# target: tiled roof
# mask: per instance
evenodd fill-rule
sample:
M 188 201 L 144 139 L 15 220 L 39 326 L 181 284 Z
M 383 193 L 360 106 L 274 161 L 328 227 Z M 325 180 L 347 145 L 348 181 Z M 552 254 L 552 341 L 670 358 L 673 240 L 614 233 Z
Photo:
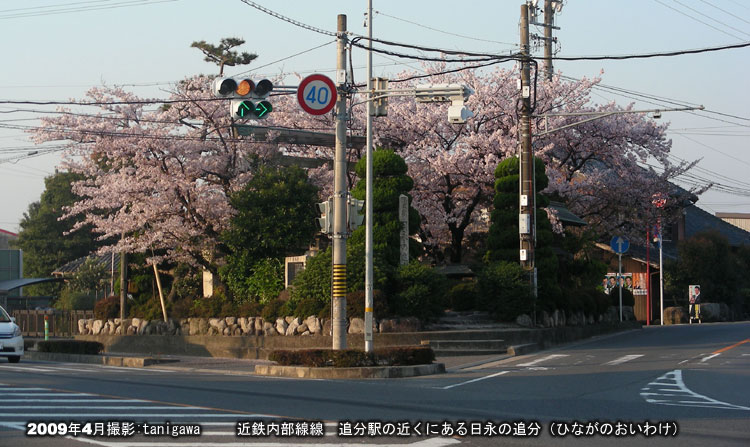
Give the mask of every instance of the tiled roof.
M 90 258 L 95 260 L 97 264 L 106 266 L 108 269 L 113 268 L 117 271 L 119 268 L 119 263 L 120 255 L 114 255 L 114 266 L 112 266 L 112 255 L 108 253 L 99 255 L 95 254 L 79 258 L 64 265 L 56 269 L 51 274 L 55 276 L 67 276 L 75 274 L 82 265 Z

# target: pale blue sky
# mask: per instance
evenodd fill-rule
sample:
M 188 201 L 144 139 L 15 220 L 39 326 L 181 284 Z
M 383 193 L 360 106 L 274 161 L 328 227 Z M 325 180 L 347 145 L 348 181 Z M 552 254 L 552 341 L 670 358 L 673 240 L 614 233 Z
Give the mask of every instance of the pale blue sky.
M 64 100 L 81 97 L 90 86 L 124 84 L 138 95 L 164 97 L 169 83 L 197 73 L 216 72 L 189 43 L 198 39 L 216 43 L 221 37 L 236 36 L 247 40 L 244 49 L 260 55 L 249 67 L 261 74 L 329 72 L 336 66 L 335 45 L 331 44 L 279 63 L 272 62 L 332 41 L 330 37 L 306 30 L 268 15 L 237 0 L 186 0 L 168 1 L 98 0 L 0 0 L 0 38 L 4 43 L 0 85 L 0 100 Z M 603 69 L 603 84 L 687 103 L 704 104 L 708 109 L 737 117 L 706 114 L 664 113 L 663 120 L 672 122 L 673 154 L 685 159 L 703 158 L 695 175 L 750 191 L 748 144 L 750 140 L 750 91 L 746 77 L 750 66 L 750 47 L 707 54 L 640 60 L 581 62 L 556 62 L 555 68 L 572 77 L 595 76 Z M 568 0 L 557 19 L 560 56 L 633 54 L 710 47 L 750 41 L 750 0 Z M 518 41 L 519 0 L 415 1 L 374 0 L 374 37 L 428 46 L 472 51 L 508 53 Z M 0 228 L 16 231 L 24 210 L 42 193 L 44 176 L 52 172 L 59 161 L 58 153 L 30 158 L 13 163 L 1 161 L 32 145 L 22 130 L 0 129 Z M 309 1 L 296 0 L 256 2 L 283 15 L 326 31 L 335 31 L 337 14 L 347 14 L 351 32 L 366 34 L 363 24 L 367 0 Z M 698 204 L 710 212 L 750 212 L 750 197 L 708 191 Z M 0 104 L 0 125 L 35 125 L 35 121 L 7 121 L 37 118 L 39 113 L 4 113 L 17 109 L 50 110 L 44 107 Z M 396 62 L 413 62 L 375 56 L 375 75 L 388 76 L 409 67 Z M 593 99 L 602 102 L 614 99 L 623 106 L 632 100 L 599 90 Z M 354 66 L 364 68 L 365 52 L 355 51 Z M 655 108 L 652 104 L 638 101 L 637 108 Z M 49 6 L 67 13 L 49 15 Z M 354 76 L 364 80 L 363 68 Z M 40 13 L 36 16 L 12 17 L 30 13 Z M 69 12 L 92 7 L 103 9 Z M 470 35 L 471 39 L 448 34 Z M 229 74 L 243 70 L 227 69 Z

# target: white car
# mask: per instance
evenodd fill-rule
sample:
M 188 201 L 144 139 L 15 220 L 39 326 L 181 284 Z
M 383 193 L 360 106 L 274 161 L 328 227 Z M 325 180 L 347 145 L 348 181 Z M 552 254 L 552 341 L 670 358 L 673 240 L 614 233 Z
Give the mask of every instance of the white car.
M 15 324 L 15 320 L 0 306 L 0 357 L 7 357 L 10 363 L 18 363 L 24 353 L 24 341 L 19 327 Z

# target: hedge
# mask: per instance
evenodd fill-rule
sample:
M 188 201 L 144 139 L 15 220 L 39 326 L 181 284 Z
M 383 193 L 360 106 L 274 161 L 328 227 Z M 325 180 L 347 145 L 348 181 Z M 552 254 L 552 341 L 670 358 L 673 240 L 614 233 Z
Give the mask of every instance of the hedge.
M 341 350 L 319 349 L 295 350 L 275 350 L 270 353 L 269 359 L 283 366 L 332 367 L 361 367 L 384 366 L 403 366 L 429 364 L 435 360 L 435 354 L 429 346 L 410 346 L 406 347 L 389 347 L 376 349 L 371 353 L 353 349 Z
M 52 341 L 39 341 L 37 344 L 37 348 L 38 352 L 60 353 L 73 354 L 80 354 L 97 355 L 104 350 L 104 345 L 101 343 L 92 341 L 72 340 L 56 340 Z

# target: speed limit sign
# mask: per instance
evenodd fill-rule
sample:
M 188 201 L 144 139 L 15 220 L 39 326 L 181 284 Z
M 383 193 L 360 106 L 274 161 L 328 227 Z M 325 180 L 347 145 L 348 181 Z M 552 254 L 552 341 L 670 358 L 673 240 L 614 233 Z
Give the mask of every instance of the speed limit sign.
M 336 102 L 337 94 L 335 86 L 332 80 L 326 76 L 321 74 L 313 74 L 303 79 L 298 87 L 297 96 L 300 106 L 308 113 L 315 115 L 322 115 L 327 113 L 332 110 Z

